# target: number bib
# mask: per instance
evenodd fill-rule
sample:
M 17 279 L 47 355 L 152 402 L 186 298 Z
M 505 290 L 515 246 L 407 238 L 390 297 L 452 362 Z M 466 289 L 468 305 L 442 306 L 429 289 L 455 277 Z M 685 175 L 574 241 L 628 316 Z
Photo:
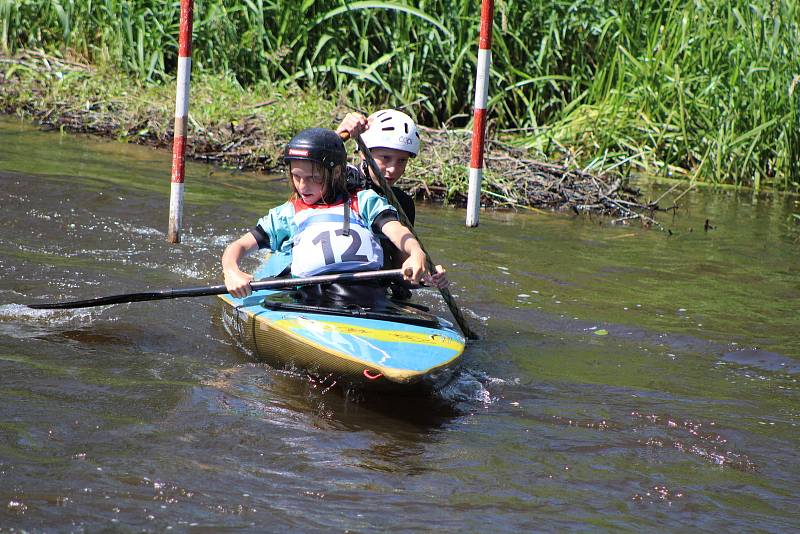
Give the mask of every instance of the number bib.
M 296 202 L 294 217 L 298 230 L 294 237 L 292 253 L 292 275 L 296 277 L 306 277 L 325 273 L 373 270 L 380 269 L 383 264 L 383 251 L 378 241 L 364 223 L 358 213 L 355 197 L 350 197 L 350 218 L 349 235 L 344 235 L 344 203 L 314 207 L 305 206 L 302 202 Z

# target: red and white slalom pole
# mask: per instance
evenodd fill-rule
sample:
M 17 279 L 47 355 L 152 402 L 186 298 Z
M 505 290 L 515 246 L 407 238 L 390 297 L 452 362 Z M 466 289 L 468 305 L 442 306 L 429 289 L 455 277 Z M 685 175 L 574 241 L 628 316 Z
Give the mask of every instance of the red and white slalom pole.
M 180 11 L 179 50 L 176 95 L 172 167 L 171 180 L 170 206 L 168 235 L 168 241 L 172 243 L 180 243 L 180 238 L 183 210 L 185 159 L 191 62 L 193 11 L 193 0 L 180 0 Z
M 473 132 L 472 138 L 467 207 L 466 227 L 474 227 L 478 226 L 481 191 L 481 184 L 483 172 L 483 163 L 488 93 L 488 87 L 491 59 L 491 43 L 494 0 L 482 0 L 479 46 L 475 88 Z

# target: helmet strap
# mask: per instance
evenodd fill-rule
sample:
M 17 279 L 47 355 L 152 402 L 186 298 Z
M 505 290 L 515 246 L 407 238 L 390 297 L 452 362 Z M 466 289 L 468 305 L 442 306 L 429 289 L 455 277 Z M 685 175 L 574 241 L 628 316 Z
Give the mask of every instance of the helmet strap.
M 346 197 L 343 205 L 344 211 L 344 218 L 342 232 L 342 236 L 350 236 L 350 198 Z

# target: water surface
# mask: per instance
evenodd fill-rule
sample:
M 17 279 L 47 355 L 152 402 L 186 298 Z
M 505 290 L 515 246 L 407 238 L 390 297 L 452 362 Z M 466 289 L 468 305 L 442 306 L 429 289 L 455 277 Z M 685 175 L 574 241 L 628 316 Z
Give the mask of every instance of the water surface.
M 792 198 L 690 192 L 677 214 L 658 216 L 669 232 L 609 224 L 609 220 L 542 213 L 484 213 L 479 229 L 465 229 L 463 210 L 420 205 L 417 228 L 435 260 L 448 266 L 457 300 L 482 339 L 468 346 L 462 371 L 435 399 L 351 398 L 294 374 L 270 369 L 236 345 L 223 324 L 220 302 L 211 297 L 68 311 L 33 311 L 22 304 L 153 289 L 220 283 L 219 256 L 226 245 L 287 196 L 282 180 L 192 164 L 188 165 L 184 240 L 178 247 L 166 243 L 170 157 L 164 152 L 89 138 L 42 132 L 6 117 L 0 125 L 0 527 L 35 530 L 96 531 L 114 524 L 133 530 L 372 531 L 519 531 L 683 529 L 785 531 L 800 528 L 800 467 L 797 460 L 800 414 L 800 248 L 788 214 L 799 209 Z M 422 290 L 416 298 L 446 315 L 445 307 L 431 290 Z M 652 199 L 665 188 L 642 184 Z

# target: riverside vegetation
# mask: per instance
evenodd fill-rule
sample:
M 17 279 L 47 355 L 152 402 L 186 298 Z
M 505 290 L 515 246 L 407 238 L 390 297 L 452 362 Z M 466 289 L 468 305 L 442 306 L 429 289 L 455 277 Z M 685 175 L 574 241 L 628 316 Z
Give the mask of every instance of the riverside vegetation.
M 794 0 L 694 0 L 497 1 L 493 35 L 486 201 L 504 205 L 557 205 L 559 201 L 581 209 L 604 205 L 624 218 L 633 193 L 615 178 L 633 172 L 753 188 L 792 191 L 800 190 L 800 54 L 794 44 L 800 41 L 800 7 Z M 273 168 L 278 146 L 300 128 L 329 117 L 331 127 L 346 108 L 369 110 L 384 106 L 401 107 L 415 115 L 437 142 L 412 172 L 410 186 L 431 196 L 459 202 L 466 190 L 467 157 L 480 3 L 450 0 L 409 3 L 373 1 L 199 0 L 195 1 L 192 97 L 190 107 L 194 156 L 247 166 Z M 7 111 L 22 111 L 66 127 L 167 144 L 171 135 L 179 12 L 178 2 L 163 0 L 20 0 L 0 0 L 0 36 L 5 54 L 0 103 Z M 590 183 L 596 174 L 594 195 L 585 196 L 576 189 L 557 191 L 551 185 L 570 173 L 568 182 Z M 612 197 L 623 201 L 611 207 L 605 200 Z M 442 161 L 431 178 L 429 165 Z

